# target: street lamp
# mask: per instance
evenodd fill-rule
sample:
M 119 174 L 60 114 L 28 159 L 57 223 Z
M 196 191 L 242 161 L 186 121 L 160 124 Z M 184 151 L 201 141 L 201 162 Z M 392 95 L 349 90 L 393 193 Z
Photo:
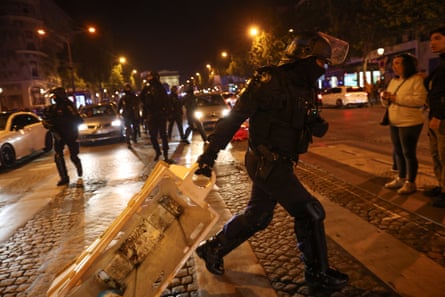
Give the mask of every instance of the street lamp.
M 363 85 L 366 89 L 367 85 L 367 80 L 366 75 L 368 63 L 368 61 L 379 57 L 383 55 L 384 53 L 384 48 L 378 48 L 378 49 L 370 51 L 365 57 L 363 67 Z
M 0 87 L 0 112 L 3 111 L 3 103 L 2 98 L 3 88 Z
M 55 36 L 61 40 L 66 43 L 67 49 L 68 61 L 68 65 L 70 73 L 71 86 L 72 90 L 74 104 L 76 104 L 75 89 L 74 68 L 72 56 L 71 43 L 70 38 L 71 38 L 76 34 L 82 33 L 86 31 L 84 30 L 83 28 L 82 30 L 76 31 L 69 37 L 58 34 L 54 32 L 52 32 Z M 89 34 L 95 34 L 96 32 L 96 28 L 92 26 L 89 26 L 86 30 Z M 46 35 L 46 30 L 42 29 L 38 29 L 37 32 L 39 35 L 44 36 Z
M 259 34 L 259 30 L 258 27 L 254 26 L 251 26 L 248 31 L 249 35 L 252 37 L 254 37 L 258 35 Z

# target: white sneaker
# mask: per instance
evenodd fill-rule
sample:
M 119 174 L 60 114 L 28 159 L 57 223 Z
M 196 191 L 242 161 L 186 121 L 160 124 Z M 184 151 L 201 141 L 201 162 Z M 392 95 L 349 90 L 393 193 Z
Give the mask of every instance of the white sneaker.
M 414 193 L 417 189 L 416 188 L 416 184 L 414 182 L 406 181 L 403 185 L 397 192 L 398 194 L 402 195 L 406 195 Z
M 398 177 L 393 180 L 392 181 L 385 184 L 384 187 L 388 189 L 397 189 L 401 188 L 404 184 L 406 179 Z

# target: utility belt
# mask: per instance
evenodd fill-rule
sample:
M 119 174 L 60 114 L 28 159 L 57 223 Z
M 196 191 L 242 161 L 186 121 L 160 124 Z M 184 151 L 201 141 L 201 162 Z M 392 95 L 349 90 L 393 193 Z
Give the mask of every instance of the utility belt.
M 270 162 L 281 160 L 282 161 L 292 162 L 296 162 L 297 161 L 297 157 L 292 157 L 277 153 L 272 151 L 266 146 L 262 144 L 254 148 L 253 148 L 250 143 L 248 147 L 250 151 L 251 151 L 256 155 L 260 157 L 260 158 Z
M 291 164 L 294 165 L 296 160 L 287 156 L 284 156 L 276 152 L 272 151 L 264 145 L 260 145 L 254 148 L 249 144 L 249 149 L 247 150 L 258 158 L 258 161 L 255 176 L 263 181 L 267 181 L 274 168 L 278 166 L 283 166 L 283 165 L 287 166 Z

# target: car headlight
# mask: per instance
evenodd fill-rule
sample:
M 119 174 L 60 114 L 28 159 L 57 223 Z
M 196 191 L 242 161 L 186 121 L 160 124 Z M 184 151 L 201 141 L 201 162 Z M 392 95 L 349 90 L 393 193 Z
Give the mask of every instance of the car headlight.
M 88 128 L 87 124 L 82 123 L 82 124 L 79 125 L 78 128 L 79 131 L 87 130 Z
M 230 110 L 228 109 L 223 109 L 222 112 L 222 117 L 223 117 L 227 116 L 230 112 Z
M 115 119 L 117 120 L 113 120 L 111 124 L 113 127 L 120 127 L 121 125 L 121 120 L 119 119 Z
M 194 113 L 195 119 L 196 117 L 199 121 L 203 116 L 203 113 L 200 111 L 195 111 Z

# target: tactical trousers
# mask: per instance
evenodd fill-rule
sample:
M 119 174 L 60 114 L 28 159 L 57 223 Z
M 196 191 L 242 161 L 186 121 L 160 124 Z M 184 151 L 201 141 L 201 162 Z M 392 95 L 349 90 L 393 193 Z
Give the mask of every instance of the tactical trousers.
M 323 223 L 324 217 L 324 210 L 320 203 L 303 186 L 294 173 L 293 168 L 294 163 L 288 160 L 280 159 L 264 164 L 266 161 L 251 151 L 246 153 L 245 162 L 248 173 L 253 182 L 252 187 L 251 197 L 245 210 L 240 214 L 234 216 L 230 221 L 226 223 L 218 236 L 221 245 L 219 252 L 221 257 L 231 251 L 258 231 L 266 228 L 272 220 L 274 209 L 277 203 L 283 206 L 286 210 L 295 220 L 295 231 L 298 241 L 298 246 L 303 254 L 303 259 L 306 265 L 318 271 L 326 270 L 328 266 L 327 259 L 327 253 Z M 263 165 L 272 168 L 261 169 Z

